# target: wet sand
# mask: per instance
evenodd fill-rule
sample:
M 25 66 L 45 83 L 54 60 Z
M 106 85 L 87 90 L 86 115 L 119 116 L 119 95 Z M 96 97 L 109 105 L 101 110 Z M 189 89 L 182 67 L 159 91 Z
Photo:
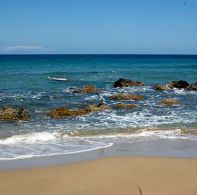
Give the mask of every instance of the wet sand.
M 106 158 L 65 165 L 50 167 L 14 170 L 6 171 L 0 171 L 0 192 L 4 195 L 36 195 L 52 195 L 79 194 L 90 195 L 94 194 L 98 195 L 103 194 L 110 195 L 108 194 L 132 195 L 166 195 L 170 194 L 177 195 L 188 195 L 197 194 L 197 159 L 174 158 L 144 157 L 112 157 L 110 158 Z

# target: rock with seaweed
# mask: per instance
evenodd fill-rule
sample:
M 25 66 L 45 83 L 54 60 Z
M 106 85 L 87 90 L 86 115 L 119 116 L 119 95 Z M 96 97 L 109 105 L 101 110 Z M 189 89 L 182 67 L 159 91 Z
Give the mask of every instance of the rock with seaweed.
M 29 121 L 31 118 L 31 116 L 29 112 L 23 108 L 18 108 L 8 107 L 4 107 L 0 109 L 0 120 L 16 121 L 20 120 Z
M 114 105 L 113 104 L 113 108 L 118 109 L 133 109 L 138 107 L 138 105 L 134 104 L 127 104 L 119 103 Z
M 116 94 L 111 96 L 110 99 L 113 100 L 132 100 L 139 101 L 144 99 L 144 97 L 139 95 L 126 93 L 118 93 Z
M 180 101 L 176 99 L 172 98 L 168 98 L 161 100 L 160 104 L 168 106 L 172 106 L 175 105 L 180 104 Z

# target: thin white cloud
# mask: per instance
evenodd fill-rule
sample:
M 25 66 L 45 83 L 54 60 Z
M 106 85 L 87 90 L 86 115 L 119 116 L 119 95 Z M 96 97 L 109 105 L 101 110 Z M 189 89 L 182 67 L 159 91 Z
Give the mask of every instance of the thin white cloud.
M 47 53 L 45 54 L 50 53 L 57 53 L 57 50 L 51 49 L 53 48 L 48 48 L 38 45 L 17 45 L 13 46 L 8 46 L 0 47 L 0 54 L 38 54 Z
M 44 49 L 45 48 L 41 46 L 29 45 L 18 45 L 16 46 L 7 46 L 1 49 L 1 50 L 5 52 L 20 51 L 39 51 Z

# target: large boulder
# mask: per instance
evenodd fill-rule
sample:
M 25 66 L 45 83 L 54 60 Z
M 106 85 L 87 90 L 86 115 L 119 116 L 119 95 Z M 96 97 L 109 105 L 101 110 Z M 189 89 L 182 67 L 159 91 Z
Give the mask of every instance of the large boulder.
M 5 107 L 3 108 L 1 108 L 0 111 L 0 120 L 6 120 L 10 121 L 23 120 L 27 121 L 31 119 L 31 116 L 28 111 L 22 108 L 21 108 Z
M 78 116 L 85 115 L 89 113 L 90 112 L 84 109 L 74 110 L 70 110 L 66 108 L 60 107 L 61 108 L 57 108 L 52 110 L 47 113 L 47 115 L 51 117 L 52 118 L 59 119 L 57 118 L 73 117 Z
M 197 82 L 193 84 L 192 84 L 187 87 L 186 86 L 186 90 L 191 91 L 197 91 Z
M 183 80 L 178 80 L 180 81 L 172 81 L 172 82 L 167 84 L 166 86 L 170 88 L 174 88 L 183 89 L 187 88 L 189 85 L 189 83 L 188 82 Z
M 115 100 L 133 100 L 137 101 L 145 99 L 143 98 L 145 97 L 138 95 L 134 94 L 122 93 L 118 93 L 116 94 L 111 96 L 110 99 Z
M 78 89 L 74 92 L 81 93 L 98 93 L 101 91 L 99 90 L 94 86 L 85 86 L 83 87 Z
M 122 88 L 122 87 L 137 86 L 142 86 L 145 84 L 143 82 L 130 80 L 128 79 L 120 78 L 119 80 L 115 81 L 113 85 L 114 87 L 118 87 Z
M 119 103 L 114 105 L 113 104 L 113 108 L 118 109 L 133 109 L 139 107 L 137 105 L 133 104 L 127 104 Z
M 169 106 L 180 104 L 180 101 L 176 99 L 171 98 L 167 98 L 162 100 L 161 101 L 160 103 L 164 105 Z

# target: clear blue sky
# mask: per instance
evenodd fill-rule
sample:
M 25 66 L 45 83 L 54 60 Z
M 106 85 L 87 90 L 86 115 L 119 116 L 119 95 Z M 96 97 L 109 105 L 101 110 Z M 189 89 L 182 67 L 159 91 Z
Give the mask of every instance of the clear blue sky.
M 125 53 L 130 54 L 135 53 L 159 53 L 182 54 L 197 54 L 197 0 L 0 0 L 0 53 L 66 53 L 70 54 L 79 53 Z

